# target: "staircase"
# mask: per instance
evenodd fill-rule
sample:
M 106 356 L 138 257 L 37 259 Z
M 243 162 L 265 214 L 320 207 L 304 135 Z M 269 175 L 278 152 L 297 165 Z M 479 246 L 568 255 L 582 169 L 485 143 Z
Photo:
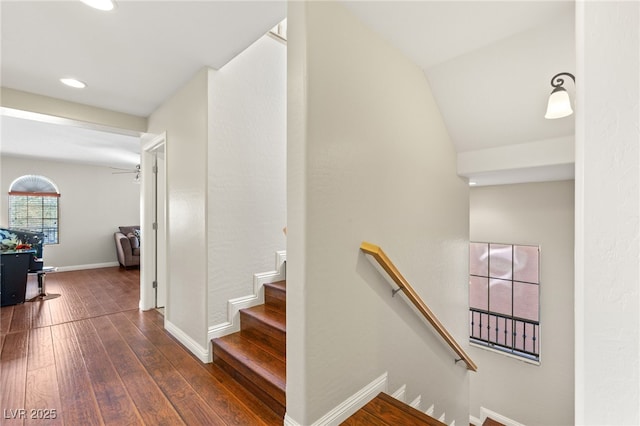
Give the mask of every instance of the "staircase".
M 348 426 L 364 425 L 371 426 L 383 426 L 387 425 L 391 426 L 406 425 L 419 426 L 417 425 L 446 426 L 446 424 L 386 394 L 381 392 L 376 397 L 355 413 L 344 421 L 341 425 Z
M 264 284 L 265 304 L 240 310 L 240 319 L 241 331 L 212 340 L 214 363 L 222 368 L 261 400 L 276 413 L 284 417 L 286 404 L 285 388 L 286 380 L 286 281 L 281 281 L 273 283 Z

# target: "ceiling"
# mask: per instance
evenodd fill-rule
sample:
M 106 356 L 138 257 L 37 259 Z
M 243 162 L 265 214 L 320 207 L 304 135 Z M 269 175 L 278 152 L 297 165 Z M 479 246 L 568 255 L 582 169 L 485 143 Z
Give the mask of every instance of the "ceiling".
M 79 1 L 55 2 L 2 2 L 2 86 L 145 117 L 205 65 L 218 69 L 285 17 L 286 2 L 156 1 L 123 1 L 114 11 L 105 13 L 89 8 Z M 457 152 L 466 152 L 573 136 L 573 119 L 545 120 L 543 116 L 552 76 L 561 71 L 575 72 L 574 1 L 477 1 L 371 1 L 341 2 L 358 18 L 403 52 L 425 71 Z M 2 152 L 13 152 L 23 145 L 18 138 L 21 132 L 35 140 L 38 129 L 54 134 L 50 128 L 39 126 L 27 131 L 28 124 L 2 117 Z M 88 87 L 80 91 L 62 86 L 57 80 L 64 76 L 74 76 L 88 83 Z M 80 133 L 70 152 L 78 152 L 78 145 L 92 144 L 90 135 Z M 61 139 L 73 139 L 77 128 L 67 128 L 68 134 Z M 95 148 L 103 149 L 106 141 L 98 136 Z M 568 84 L 568 89 L 573 96 L 574 87 Z M 115 143 L 127 145 L 122 138 Z M 538 167 L 535 173 L 545 175 Z
M 90 8 L 80 1 L 1 1 L 1 68 L 2 86 L 13 89 L 143 117 L 147 117 L 171 95 L 186 83 L 204 66 L 219 69 L 286 17 L 286 1 L 118 1 L 114 11 L 103 12 Z M 107 133 L 75 126 L 36 122 L 15 117 L 7 118 L 3 113 L 1 153 L 5 154 L 53 158 L 99 165 L 129 168 L 139 162 L 139 156 L 130 157 L 130 151 L 139 152 L 139 139 L 131 136 Z M 87 83 L 87 88 L 81 90 L 69 88 L 58 81 L 61 77 L 74 77 Z M 110 138 L 113 143 L 108 151 Z

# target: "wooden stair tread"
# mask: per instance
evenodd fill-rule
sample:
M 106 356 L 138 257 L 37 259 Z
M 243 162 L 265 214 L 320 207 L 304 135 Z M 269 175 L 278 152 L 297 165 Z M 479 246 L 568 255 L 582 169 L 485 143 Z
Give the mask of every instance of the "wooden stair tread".
M 363 410 L 358 410 L 358 411 L 341 423 L 341 425 L 346 426 L 389 426 L 389 424 L 375 416 Z
M 269 307 L 265 305 L 259 305 L 253 307 L 239 310 L 240 312 L 250 316 L 286 334 L 286 313 Z
M 250 380 L 262 383 L 276 391 L 275 394 L 282 393 L 282 398 L 274 398 L 282 400 L 283 405 L 286 402 L 284 396 L 286 381 L 286 363 L 281 359 L 266 351 L 238 333 L 234 333 L 223 337 L 211 340 L 214 346 L 214 357 L 219 357 L 224 361 Z
M 364 406 L 361 410 L 380 420 L 387 425 L 419 425 L 442 426 L 446 426 L 446 424 L 382 392 Z M 347 425 L 360 424 L 358 423 L 345 423 Z
M 266 287 L 270 287 L 278 290 L 285 291 L 286 291 L 286 280 L 282 280 L 280 281 L 279 281 L 271 283 L 265 283 L 264 286 Z

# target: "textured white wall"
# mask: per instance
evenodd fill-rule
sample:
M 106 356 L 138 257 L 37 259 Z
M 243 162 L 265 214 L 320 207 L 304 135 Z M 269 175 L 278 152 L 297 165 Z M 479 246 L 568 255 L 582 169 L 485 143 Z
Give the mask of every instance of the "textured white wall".
M 499 354 L 474 347 L 469 352 L 480 368 L 470 379 L 470 414 L 480 417 L 480 407 L 484 407 L 524 424 L 539 425 L 573 425 L 573 399 L 574 323 L 573 310 L 574 268 L 573 264 L 574 246 L 574 181 L 492 186 L 473 188 L 470 192 L 470 239 L 476 241 L 539 245 L 541 249 L 540 276 L 541 365 L 533 365 Z
M 640 151 L 638 146 L 640 137 L 640 2 L 586 1 L 577 3 L 577 36 L 578 50 L 576 124 L 576 355 L 575 363 L 576 389 L 576 424 L 640 425 L 640 226 L 639 222 L 640 200 Z
M 206 205 L 208 124 L 208 87 L 209 69 L 201 70 L 183 87 L 153 113 L 149 118 L 149 132 L 159 134 L 166 131 L 167 220 L 168 246 L 167 260 L 168 280 L 167 302 L 165 319 L 180 330 L 197 346 L 196 350 L 202 359 L 208 349 L 207 334 L 207 250 Z
M 391 287 L 358 249 L 364 239 L 380 245 L 463 346 L 467 348 L 467 297 L 468 185 L 456 175 L 456 155 L 423 72 L 399 52 L 359 22 L 339 4 L 326 2 L 294 3 L 289 7 L 289 45 L 288 226 L 288 272 L 287 409 L 289 418 L 300 424 L 310 424 L 384 372 L 389 371 L 391 392 L 406 383 L 409 401 L 420 393 L 425 404 L 435 403 L 437 412 L 447 411 L 447 422 L 468 423 L 468 374 L 463 365 L 453 365 L 455 357 L 399 296 L 391 299 Z
M 268 36 L 263 36 L 221 69 L 211 72 L 209 91 L 208 208 L 209 326 L 227 322 L 227 300 L 252 294 L 253 289 L 253 274 L 274 270 L 275 251 L 286 249 L 286 240 L 282 230 L 286 222 L 286 45 Z
M 68 163 L 47 161 L 3 156 L 1 160 L 1 190 L 3 195 L 0 199 L 0 225 L 4 227 L 8 226 L 8 216 L 7 193 L 11 184 L 16 178 L 28 174 L 36 174 L 45 176 L 53 181 L 59 189 L 61 194 L 59 201 L 59 234 L 60 244 L 45 246 L 44 253 L 45 264 L 69 269 L 113 263 L 117 265 L 117 259 L 113 234 L 118 230 L 118 226 L 140 224 L 140 202 L 139 197 L 140 185 L 133 184 L 133 175 L 123 174 L 113 174 L 110 168 Z

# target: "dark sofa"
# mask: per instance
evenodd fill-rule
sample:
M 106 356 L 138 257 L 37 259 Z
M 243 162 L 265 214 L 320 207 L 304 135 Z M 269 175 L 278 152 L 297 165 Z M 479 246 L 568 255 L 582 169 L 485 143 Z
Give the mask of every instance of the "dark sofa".
M 115 232 L 114 235 L 118 261 L 121 266 L 126 269 L 137 268 L 140 264 L 140 254 L 141 250 L 140 245 L 140 226 L 119 226 L 119 232 Z

